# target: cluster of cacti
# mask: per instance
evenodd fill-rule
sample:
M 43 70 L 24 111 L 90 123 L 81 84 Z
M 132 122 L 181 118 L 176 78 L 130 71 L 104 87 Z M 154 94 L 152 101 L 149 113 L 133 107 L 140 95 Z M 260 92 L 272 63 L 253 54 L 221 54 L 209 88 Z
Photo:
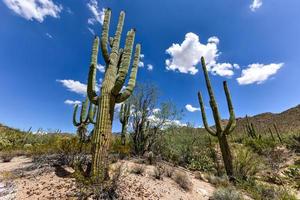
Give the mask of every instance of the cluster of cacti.
M 245 130 L 248 136 L 249 136 L 254 139 L 261 138 L 260 134 L 258 137 L 257 134 L 254 124 L 251 122 L 250 124 L 248 116 L 246 114 L 246 121 Z
M 277 127 L 276 122 L 275 124 L 274 122 L 273 127 L 278 138 L 281 144 L 282 144 L 282 139 L 280 135 L 280 133 Z M 274 142 L 275 140 L 275 138 L 271 127 L 269 127 L 268 130 L 273 140 Z
M 78 104 L 75 105 L 73 115 L 73 125 L 77 127 L 77 134 L 79 138 L 79 141 L 83 143 L 87 141 L 88 141 L 87 128 L 87 127 L 90 123 L 94 124 L 94 118 L 97 108 L 96 110 L 96 106 L 93 106 L 89 101 L 87 97 L 82 103 L 79 121 L 76 120 L 77 111 L 79 106 Z M 88 109 L 88 114 L 87 111 L 87 107 Z
M 99 38 L 96 36 L 94 40 L 91 62 L 89 72 L 87 92 L 89 99 L 93 104 L 98 105 L 99 110 L 97 113 L 96 122 L 92 139 L 92 171 L 93 181 L 100 182 L 110 177 L 108 175 L 108 153 L 112 131 L 112 126 L 115 104 L 123 102 L 131 95 L 135 86 L 139 60 L 140 56 L 140 45 L 136 44 L 133 64 L 130 75 L 127 87 L 123 90 L 122 89 L 126 79 L 131 61 L 135 35 L 135 30 L 131 29 L 127 34 L 124 49 L 120 48 L 120 44 L 125 15 L 123 11 L 120 14 L 116 31 L 114 37 L 109 37 L 109 30 L 111 14 L 111 9 L 106 9 L 105 14 L 100 42 L 101 49 L 104 61 L 105 61 L 106 67 L 100 93 L 98 96 L 95 89 L 96 81 L 97 62 L 99 43 Z
M 127 130 L 128 122 L 130 115 L 130 104 L 122 104 L 121 107 L 119 115 L 119 118 L 120 122 L 122 125 L 121 140 L 121 144 L 124 145 L 125 145 L 126 141 Z
M 224 128 L 221 123 L 221 118 L 219 113 L 218 108 L 211 85 L 207 70 L 205 61 L 203 57 L 201 59 L 202 66 L 204 73 L 206 84 L 210 99 L 210 105 L 212 110 L 215 123 L 215 129 L 211 128 L 208 124 L 205 111 L 205 107 L 203 101 L 202 96 L 200 92 L 198 92 L 198 97 L 201 109 L 203 123 L 205 128 L 208 132 L 210 134 L 218 138 L 219 144 L 221 151 L 226 172 L 228 177 L 231 182 L 235 180 L 234 176 L 232 156 L 231 152 L 230 147 L 227 140 L 227 135 L 233 132 L 233 131 L 236 126 L 236 122 L 235 115 L 230 95 L 227 85 L 226 81 L 223 82 L 223 85 L 227 101 L 230 117 L 227 125 Z

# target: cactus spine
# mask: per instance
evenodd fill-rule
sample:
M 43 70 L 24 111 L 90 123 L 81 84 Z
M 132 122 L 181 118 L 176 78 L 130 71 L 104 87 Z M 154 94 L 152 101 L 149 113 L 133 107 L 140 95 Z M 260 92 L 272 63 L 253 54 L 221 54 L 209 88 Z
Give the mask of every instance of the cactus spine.
M 82 105 L 80 115 L 79 122 L 77 122 L 76 118 L 79 105 L 77 104 L 75 105 L 73 115 L 73 125 L 77 127 L 77 134 L 80 140 L 80 142 L 86 142 L 87 140 L 87 127 L 90 123 L 94 123 L 93 120 L 95 115 L 96 109 L 90 102 L 90 105 L 87 97 L 82 103 Z M 87 108 L 89 104 L 88 113 L 87 112 Z
M 231 98 L 227 85 L 226 81 L 223 82 L 223 85 L 229 110 L 230 116 L 228 123 L 224 129 L 221 124 L 221 118 L 219 113 L 218 108 L 211 85 L 207 70 L 205 61 L 203 57 L 201 59 L 202 66 L 204 73 L 206 84 L 210 99 L 210 105 L 212 110 L 215 123 L 215 130 L 211 128 L 208 124 L 206 116 L 205 109 L 201 93 L 198 91 L 198 97 L 201 109 L 203 123 L 208 133 L 218 138 L 219 144 L 221 151 L 226 172 L 228 177 L 230 181 L 235 181 L 234 175 L 232 157 L 231 151 L 227 139 L 227 135 L 233 132 L 233 131 L 236 126 L 236 122 L 235 115 L 232 103 Z
M 122 124 L 121 141 L 122 145 L 124 146 L 126 142 L 127 127 L 129 118 L 130 116 L 130 105 L 128 104 L 123 104 L 122 103 L 121 108 L 119 115 L 120 123 Z
M 98 111 L 92 141 L 92 175 L 95 182 L 101 182 L 109 177 L 108 174 L 108 153 L 110 140 L 112 133 L 112 126 L 115 104 L 123 102 L 131 95 L 135 86 L 139 60 L 140 56 L 140 44 L 136 44 L 133 64 L 130 75 L 127 87 L 121 91 L 127 76 L 131 60 L 135 34 L 135 30 L 131 29 L 127 34 L 124 50 L 120 48 L 120 41 L 124 22 L 125 14 L 122 10 L 120 14 L 116 32 L 114 37 L 109 37 L 109 29 L 111 14 L 111 10 L 106 8 L 100 43 L 101 49 L 104 60 L 106 64 L 106 68 L 101 88 L 100 95 L 97 95 L 95 89 L 96 71 L 99 43 L 99 38 L 95 37 L 93 46 L 91 62 L 89 73 L 87 90 L 89 99 L 93 104 L 98 105 L 99 113 Z M 110 45 L 110 53 L 109 50 L 108 45 Z

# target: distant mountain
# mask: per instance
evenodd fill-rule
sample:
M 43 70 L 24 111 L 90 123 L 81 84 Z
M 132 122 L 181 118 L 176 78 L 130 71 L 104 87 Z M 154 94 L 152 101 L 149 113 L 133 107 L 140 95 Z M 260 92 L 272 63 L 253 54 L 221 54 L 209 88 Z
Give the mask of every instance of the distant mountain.
M 270 128 L 274 129 L 273 128 L 273 124 L 276 124 L 280 132 L 283 133 L 293 132 L 300 131 L 300 105 L 297 106 L 289 109 L 280 113 L 271 113 L 269 112 L 260 114 L 253 116 L 248 116 L 249 122 L 253 123 L 255 127 L 259 132 L 263 133 L 269 129 Z M 237 126 L 235 130 L 236 133 L 244 133 L 244 126 L 246 125 L 247 121 L 245 117 L 241 118 L 237 118 Z

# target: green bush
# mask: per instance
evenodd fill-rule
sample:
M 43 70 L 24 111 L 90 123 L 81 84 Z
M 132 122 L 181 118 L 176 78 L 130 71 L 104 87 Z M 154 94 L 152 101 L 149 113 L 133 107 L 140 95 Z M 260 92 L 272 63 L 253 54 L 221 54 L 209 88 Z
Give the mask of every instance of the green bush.
M 211 198 L 209 199 L 214 200 L 242 200 L 244 199 L 240 192 L 239 192 L 235 189 L 232 187 L 225 187 L 227 188 L 220 187 L 222 188 L 217 188 L 214 192 Z
M 238 148 L 235 153 L 234 166 L 234 170 L 236 178 L 242 180 L 248 180 L 249 177 L 253 177 L 261 168 L 262 164 L 262 160 L 258 158 L 260 157 L 254 153 L 250 150 L 246 148 Z

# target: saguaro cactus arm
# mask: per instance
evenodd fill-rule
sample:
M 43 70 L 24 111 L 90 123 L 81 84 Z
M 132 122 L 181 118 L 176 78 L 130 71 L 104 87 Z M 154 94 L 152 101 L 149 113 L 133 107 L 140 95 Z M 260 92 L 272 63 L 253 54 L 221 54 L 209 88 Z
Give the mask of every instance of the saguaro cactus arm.
M 201 57 L 201 62 L 205 78 L 206 84 L 210 99 L 210 105 L 213 112 L 213 115 L 216 126 L 216 128 L 218 132 L 222 132 L 221 119 L 218 109 L 216 101 L 214 95 L 211 85 L 207 70 L 205 61 L 204 57 Z
M 199 91 L 198 94 L 198 99 L 200 104 L 201 112 L 202 116 L 203 124 L 205 128 L 211 135 L 216 136 L 217 136 L 216 132 L 210 128 L 207 122 L 206 114 L 204 105 L 201 93 Z
M 132 30 L 128 32 L 127 35 L 126 41 L 125 48 L 122 54 L 120 66 L 118 72 L 118 76 L 113 89 L 112 92 L 115 95 L 117 95 L 120 91 L 121 90 L 126 78 L 130 64 L 132 53 L 133 46 L 135 34 L 135 32 L 136 31 Z
M 227 134 L 228 134 L 232 132 L 236 126 L 236 122 L 235 115 L 231 99 L 230 93 L 228 88 L 226 80 L 225 82 L 224 80 L 223 85 L 226 97 L 228 108 L 230 116 L 229 121 L 225 129 L 224 128 L 224 133 Z
M 95 37 L 93 45 L 92 56 L 91 63 L 89 71 L 88 80 L 87 92 L 90 102 L 96 105 L 97 105 L 98 101 L 98 97 L 95 90 L 96 82 L 96 73 L 97 59 L 99 44 L 99 38 L 97 37 Z
M 82 102 L 82 106 L 80 116 L 80 123 L 85 123 L 87 119 L 86 114 L 87 109 L 88 105 L 89 102 L 87 98 L 86 99 L 86 100 Z
M 142 45 L 138 44 L 136 46 L 134 60 L 130 75 L 130 78 L 127 86 L 123 92 L 118 94 L 116 98 L 116 103 L 120 103 L 126 100 L 132 93 L 136 83 L 136 78 L 138 70 L 138 65 L 140 56 L 141 46 Z
M 123 11 L 121 11 L 118 22 L 117 28 L 113 42 L 113 44 L 111 54 L 115 53 L 117 56 L 118 54 L 120 44 L 121 36 L 123 28 L 125 17 L 125 12 Z M 110 62 L 112 61 L 111 59 Z
M 74 108 L 73 117 L 73 125 L 77 127 L 78 125 L 79 127 L 80 123 L 76 121 L 76 117 L 78 108 L 78 104 L 76 104 Z
M 104 20 L 102 28 L 101 43 L 101 49 L 103 57 L 104 60 L 107 65 L 109 64 L 109 58 L 108 43 L 109 28 L 111 15 L 111 11 L 110 9 L 106 9 L 105 14 Z M 113 39 L 113 38 L 110 38 L 110 44 L 112 47 Z

